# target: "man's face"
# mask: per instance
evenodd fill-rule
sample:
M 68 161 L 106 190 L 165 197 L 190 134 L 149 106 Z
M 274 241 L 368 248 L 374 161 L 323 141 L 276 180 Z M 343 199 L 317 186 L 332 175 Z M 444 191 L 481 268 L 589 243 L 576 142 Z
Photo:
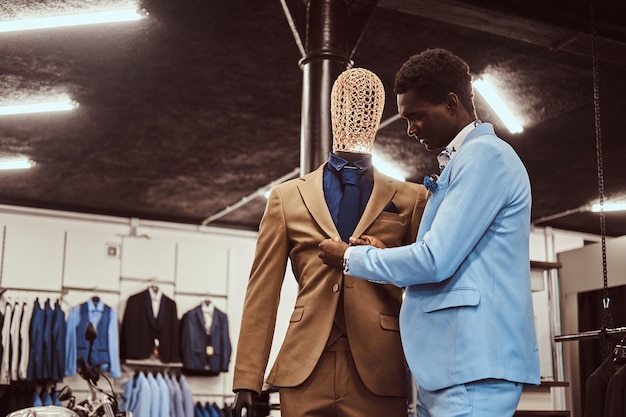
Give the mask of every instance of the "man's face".
M 408 135 L 418 140 L 430 151 L 438 151 L 447 146 L 457 133 L 456 120 L 456 109 L 451 109 L 448 103 L 433 104 L 419 97 L 415 90 L 411 89 L 404 93 L 397 95 L 397 104 L 399 114 L 408 122 L 407 133 Z

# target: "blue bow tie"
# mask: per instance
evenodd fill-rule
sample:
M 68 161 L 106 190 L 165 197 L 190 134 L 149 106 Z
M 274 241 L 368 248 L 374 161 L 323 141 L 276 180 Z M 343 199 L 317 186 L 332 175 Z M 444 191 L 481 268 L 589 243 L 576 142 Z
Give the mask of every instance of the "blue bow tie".
M 437 187 L 437 181 L 439 177 L 437 175 L 433 174 L 434 175 L 426 176 L 424 177 L 423 184 L 426 188 L 428 191 L 432 192 L 436 191 Z

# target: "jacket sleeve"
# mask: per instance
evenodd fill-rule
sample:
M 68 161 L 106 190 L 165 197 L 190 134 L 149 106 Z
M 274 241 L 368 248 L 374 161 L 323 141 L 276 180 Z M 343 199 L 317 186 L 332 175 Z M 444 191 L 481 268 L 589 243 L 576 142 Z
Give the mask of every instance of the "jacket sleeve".
M 232 352 L 232 348 L 229 333 L 228 315 L 222 313 L 223 321 L 221 338 L 222 340 L 222 350 L 223 354 L 222 356 L 221 371 L 228 372 Z
M 111 309 L 110 314 L 108 331 L 109 349 L 110 369 L 110 373 L 113 378 L 122 378 L 121 369 L 119 349 L 119 326 L 118 321 L 117 314 L 114 309 Z

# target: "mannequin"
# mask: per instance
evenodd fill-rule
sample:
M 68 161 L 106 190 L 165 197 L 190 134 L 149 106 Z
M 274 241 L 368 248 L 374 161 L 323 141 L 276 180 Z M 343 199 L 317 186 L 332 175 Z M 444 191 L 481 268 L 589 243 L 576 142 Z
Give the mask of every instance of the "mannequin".
M 396 181 L 376 171 L 371 164 L 371 154 L 384 106 L 384 87 L 375 73 L 362 68 L 345 70 L 336 80 L 331 91 L 331 111 L 333 138 L 333 149 L 328 161 L 311 173 L 279 185 L 272 190 L 259 230 L 256 253 L 247 289 L 235 365 L 233 388 L 236 394 L 232 412 L 239 417 L 245 407 L 248 416 L 254 416 L 254 398 L 261 393 L 273 335 L 280 293 L 288 258 L 299 284 L 299 292 L 284 342 L 266 383 L 279 388 L 281 415 L 287 417 L 315 413 L 327 416 L 342 415 L 365 417 L 406 415 L 407 373 L 398 331 L 398 316 L 402 294 L 400 289 L 356 280 L 324 265 L 319 258 L 317 245 L 322 239 L 339 236 L 344 224 L 344 187 L 341 170 L 348 169 L 359 171 L 356 225 L 350 225 L 346 236 L 381 233 L 387 246 L 397 246 L 414 241 L 426 198 L 425 189 L 417 185 Z M 340 402 L 329 397 L 328 389 L 342 391 Z M 336 387 L 334 381 L 339 378 L 346 383 Z M 341 372 L 347 369 L 351 370 L 347 376 Z

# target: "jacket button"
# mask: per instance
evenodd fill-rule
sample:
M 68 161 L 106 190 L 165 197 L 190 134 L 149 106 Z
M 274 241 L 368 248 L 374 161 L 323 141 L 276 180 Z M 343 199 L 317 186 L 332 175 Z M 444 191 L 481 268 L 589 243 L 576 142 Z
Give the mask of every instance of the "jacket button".
M 339 284 L 338 285 L 337 283 L 333 285 L 332 290 L 334 292 L 338 292 L 340 287 Z

